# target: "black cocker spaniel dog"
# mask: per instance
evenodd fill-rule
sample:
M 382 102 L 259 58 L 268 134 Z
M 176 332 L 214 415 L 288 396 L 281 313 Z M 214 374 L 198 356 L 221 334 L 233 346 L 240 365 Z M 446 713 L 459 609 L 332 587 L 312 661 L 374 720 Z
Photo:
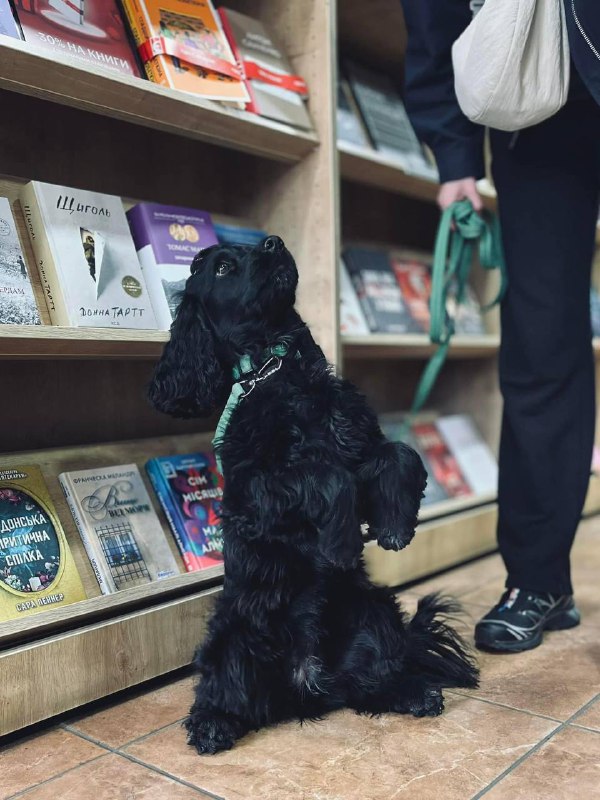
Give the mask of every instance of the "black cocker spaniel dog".
M 195 658 L 200 677 L 187 725 L 189 741 L 202 754 L 227 749 L 251 730 L 289 719 L 318 719 L 331 710 L 347 707 L 369 714 L 393 712 L 422 716 L 442 713 L 444 687 L 475 687 L 478 670 L 457 634 L 444 620 L 454 605 L 434 595 L 421 600 L 414 618 L 409 620 L 399 609 L 391 591 L 372 585 L 363 566 L 361 524 L 367 522 L 372 536 L 385 549 L 400 550 L 412 540 L 427 475 L 417 454 L 407 446 L 390 444 L 383 436 L 374 413 L 354 385 L 336 376 L 294 307 L 298 275 L 294 260 L 280 238 L 271 235 L 257 246 L 215 245 L 197 255 L 171 333 L 149 390 L 154 407 L 177 418 L 203 416 L 228 403 L 215 444 L 226 482 L 222 510 L 225 580 L 207 635 Z

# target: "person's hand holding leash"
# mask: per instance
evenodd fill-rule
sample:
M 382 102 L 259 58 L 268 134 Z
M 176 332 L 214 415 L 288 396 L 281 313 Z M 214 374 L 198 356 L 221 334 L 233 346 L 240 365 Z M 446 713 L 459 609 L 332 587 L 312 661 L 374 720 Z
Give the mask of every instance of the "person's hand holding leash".
M 443 210 L 450 206 L 453 202 L 465 199 L 470 200 L 475 211 L 479 213 L 483 210 L 483 202 L 478 190 L 474 177 L 468 177 L 459 180 L 449 181 L 441 185 L 438 195 L 437 200 L 439 206 Z

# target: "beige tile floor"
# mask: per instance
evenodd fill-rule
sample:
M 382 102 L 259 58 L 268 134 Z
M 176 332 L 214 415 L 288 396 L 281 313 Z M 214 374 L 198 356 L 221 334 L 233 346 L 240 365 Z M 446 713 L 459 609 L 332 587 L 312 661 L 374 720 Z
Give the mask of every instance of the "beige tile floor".
M 35 733 L 0 745 L 0 800 L 24 797 L 39 800 L 184 800 L 195 797 L 231 800 L 465 800 L 485 796 L 492 800 L 590 800 L 600 795 L 600 518 L 582 523 L 572 559 L 577 598 L 583 614 L 583 624 L 572 631 L 548 634 L 543 646 L 526 654 L 506 656 L 481 655 L 482 687 L 475 692 L 448 692 L 445 715 L 424 720 L 388 715 L 374 720 L 343 711 L 313 725 L 289 724 L 248 736 L 232 751 L 212 757 L 199 757 L 186 745 L 181 722 L 191 701 L 192 677 L 180 675 L 104 705 L 85 709 Z M 503 580 L 499 556 L 492 556 L 419 584 L 401 595 L 408 609 L 414 608 L 419 595 L 438 588 L 461 598 L 471 624 L 500 596 Z

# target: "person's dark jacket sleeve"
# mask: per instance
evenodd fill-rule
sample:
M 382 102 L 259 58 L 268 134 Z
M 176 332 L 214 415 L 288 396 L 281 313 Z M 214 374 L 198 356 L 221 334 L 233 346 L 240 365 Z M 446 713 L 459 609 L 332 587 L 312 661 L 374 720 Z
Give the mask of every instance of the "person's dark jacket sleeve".
M 405 65 L 406 108 L 417 136 L 431 148 L 436 158 L 441 183 L 467 177 L 482 178 L 485 173 L 483 154 L 484 128 L 469 121 L 461 111 L 455 95 L 451 53 L 452 44 L 470 22 L 471 16 L 468 0 L 402 0 L 408 35 L 408 42 Z

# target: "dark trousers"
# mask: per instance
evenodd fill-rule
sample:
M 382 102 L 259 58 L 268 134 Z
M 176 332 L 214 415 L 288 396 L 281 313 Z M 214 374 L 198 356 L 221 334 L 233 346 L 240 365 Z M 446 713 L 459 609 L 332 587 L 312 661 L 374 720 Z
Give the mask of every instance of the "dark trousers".
M 499 361 L 500 382 L 504 405 L 500 451 L 498 544 L 508 572 L 507 586 L 543 592 L 572 593 L 569 557 L 588 487 L 595 425 L 595 368 L 592 346 L 589 291 L 600 191 L 600 108 L 587 93 L 579 93 L 554 117 L 517 135 L 492 132 L 493 167 L 510 285 L 501 310 L 502 338 Z

